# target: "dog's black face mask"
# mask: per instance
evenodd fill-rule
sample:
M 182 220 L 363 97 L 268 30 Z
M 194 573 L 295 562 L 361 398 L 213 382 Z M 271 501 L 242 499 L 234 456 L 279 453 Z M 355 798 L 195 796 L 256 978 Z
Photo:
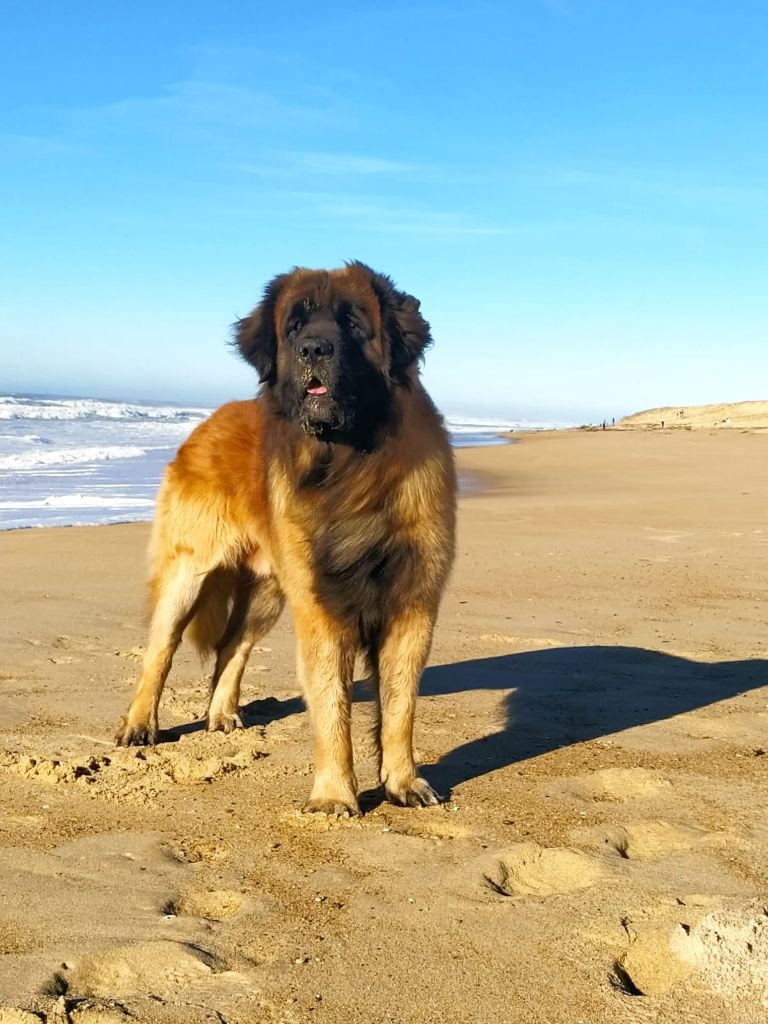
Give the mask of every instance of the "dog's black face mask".
M 390 422 L 393 388 L 409 386 L 413 366 L 430 339 L 429 326 L 420 314 L 416 299 L 396 290 L 390 279 L 357 262 L 333 272 L 298 270 L 274 279 L 267 287 L 262 303 L 236 326 L 236 342 L 242 355 L 257 368 L 268 395 L 282 416 L 298 424 L 306 433 L 330 442 L 345 443 L 361 450 L 371 450 L 381 429 Z
M 389 383 L 373 346 L 374 328 L 362 307 L 332 293 L 323 302 L 310 296 L 294 302 L 285 319 L 280 359 L 285 372 L 278 372 L 274 393 L 283 414 L 298 421 L 307 433 L 329 440 L 335 437 L 364 440 L 378 422 L 386 421 L 390 402 Z

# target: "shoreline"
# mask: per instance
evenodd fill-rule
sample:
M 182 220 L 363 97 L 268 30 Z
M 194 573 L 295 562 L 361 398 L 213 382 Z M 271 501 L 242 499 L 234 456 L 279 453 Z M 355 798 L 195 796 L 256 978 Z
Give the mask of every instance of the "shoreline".
M 44 522 L 9 526 L 0 526 L 0 534 L 22 530 L 57 529 L 70 529 L 74 527 L 105 526 L 115 526 L 146 523 L 152 523 L 154 512 L 146 518 L 135 518 L 95 523 L 85 523 L 81 522 L 48 524 Z M 471 470 L 463 472 L 459 469 L 459 490 L 468 493 L 477 490 L 482 490 L 484 477 L 480 474 Z M 520 438 L 509 435 L 498 434 L 498 440 L 490 443 L 463 445 L 454 447 L 454 452 L 478 448 L 494 448 L 513 443 Z
M 480 494 L 492 487 L 497 476 L 490 461 L 481 456 L 474 458 L 471 453 L 491 452 L 517 444 L 540 439 L 596 434 L 614 434 L 666 436 L 679 434 L 700 436 L 705 435 L 712 436 L 720 434 L 758 436 L 768 434 L 768 427 L 743 427 L 738 425 L 718 427 L 695 427 L 670 425 L 663 428 L 652 425 L 622 425 L 618 422 L 614 427 L 588 426 L 560 427 L 553 429 L 540 429 L 499 433 L 497 443 L 463 445 L 454 448 L 459 480 L 459 497 Z M 0 527 L 0 535 L 30 530 L 49 530 L 111 526 L 150 525 L 153 519 L 152 514 L 145 519 L 131 519 L 97 523 L 77 523 L 48 525 L 44 523 L 4 527 Z
M 149 516 L 163 470 L 188 435 L 213 410 L 184 404 L 131 403 L 95 398 L 58 398 L 28 395 L 0 396 L 0 500 L 0 522 L 3 528 L 112 522 L 139 521 Z M 455 446 L 479 443 L 502 443 L 497 433 L 507 428 L 558 424 L 447 415 L 444 420 Z

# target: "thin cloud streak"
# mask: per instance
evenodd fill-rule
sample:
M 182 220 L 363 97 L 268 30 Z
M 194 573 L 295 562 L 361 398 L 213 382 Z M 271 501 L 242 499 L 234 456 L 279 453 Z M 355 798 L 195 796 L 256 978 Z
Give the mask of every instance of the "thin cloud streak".
M 425 210 L 420 207 L 411 207 L 395 204 L 373 197 L 363 197 L 351 198 L 343 193 L 336 193 L 307 190 L 281 191 L 274 193 L 274 199 L 286 201 L 295 215 L 311 216 L 315 221 L 325 219 L 342 220 L 355 229 L 382 233 L 422 233 L 426 235 L 508 235 L 514 230 L 504 225 L 485 224 L 466 219 L 463 215 L 455 211 Z
M 348 174 L 359 175 L 397 175 L 419 173 L 420 167 L 400 161 L 384 158 L 362 156 L 346 153 L 308 152 L 288 152 L 283 154 L 287 162 L 292 163 L 299 172 L 317 173 L 335 176 Z
M 227 162 L 226 166 L 231 170 L 255 177 L 270 178 L 300 177 L 307 174 L 332 177 L 386 177 L 413 184 L 441 186 L 490 186 L 504 184 L 514 184 L 514 178 L 509 174 L 501 174 L 469 168 L 465 170 L 445 169 L 438 166 L 396 160 L 381 156 L 371 157 L 342 152 L 302 151 L 277 151 L 266 154 L 262 162 Z
M 335 177 L 356 176 L 360 177 L 385 176 L 414 176 L 424 171 L 417 165 L 381 157 L 365 156 L 342 152 L 298 151 L 277 151 L 268 155 L 263 163 L 241 162 L 229 165 L 231 169 L 254 176 L 266 178 L 284 177 L 288 175 L 297 176 L 308 174 Z
M 576 168 L 542 169 L 519 179 L 547 187 L 568 190 L 582 190 L 586 189 L 609 190 L 624 194 L 652 198 L 666 198 L 673 201 L 707 204 L 714 203 L 763 203 L 768 201 L 768 191 L 764 187 L 737 184 L 694 181 L 689 177 L 684 180 L 653 171 L 635 170 L 625 167 L 602 169 L 580 169 Z
M 288 122 L 337 125 L 343 111 L 331 109 L 328 95 L 315 105 L 295 104 L 281 100 L 270 93 L 207 81 L 188 80 L 168 85 L 162 95 L 129 98 L 94 107 L 65 112 L 62 117 L 70 126 L 132 132 L 143 134 L 159 131 L 183 135 L 185 131 L 203 128 L 222 136 L 230 131 L 277 128 L 284 128 Z

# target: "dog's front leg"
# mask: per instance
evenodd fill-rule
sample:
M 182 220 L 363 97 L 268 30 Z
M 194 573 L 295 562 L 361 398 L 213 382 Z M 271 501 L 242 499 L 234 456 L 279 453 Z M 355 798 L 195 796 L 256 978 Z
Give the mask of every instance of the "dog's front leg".
M 389 802 L 405 806 L 428 806 L 441 802 L 441 798 L 418 772 L 413 753 L 413 728 L 419 681 L 430 650 L 435 614 L 429 610 L 412 609 L 390 620 L 383 629 L 371 654 L 372 665 L 378 685 L 380 717 L 380 776 Z
M 298 644 L 298 673 L 308 707 L 313 730 L 315 762 L 315 777 L 310 797 L 302 809 L 306 812 L 319 812 L 339 816 L 360 814 L 354 773 L 351 736 L 351 693 L 356 649 L 353 639 L 315 608 L 310 614 L 294 614 Z

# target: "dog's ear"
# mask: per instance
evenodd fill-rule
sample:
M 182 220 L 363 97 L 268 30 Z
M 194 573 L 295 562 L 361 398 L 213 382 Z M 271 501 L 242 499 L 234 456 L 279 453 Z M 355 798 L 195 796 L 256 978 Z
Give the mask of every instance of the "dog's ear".
M 389 276 L 374 271 L 363 263 L 356 262 L 352 265 L 369 274 L 371 285 L 380 303 L 383 330 L 390 342 L 390 376 L 399 383 L 408 384 L 407 370 L 414 362 L 422 357 L 424 351 L 432 342 L 430 325 L 421 314 L 419 300 L 413 296 L 397 289 Z
M 233 344 L 244 359 L 257 369 L 260 383 L 273 385 L 276 379 L 277 359 L 277 336 L 275 326 L 275 309 L 281 290 L 290 275 L 284 274 L 274 278 L 266 287 L 261 301 L 250 314 L 233 324 L 234 335 Z

